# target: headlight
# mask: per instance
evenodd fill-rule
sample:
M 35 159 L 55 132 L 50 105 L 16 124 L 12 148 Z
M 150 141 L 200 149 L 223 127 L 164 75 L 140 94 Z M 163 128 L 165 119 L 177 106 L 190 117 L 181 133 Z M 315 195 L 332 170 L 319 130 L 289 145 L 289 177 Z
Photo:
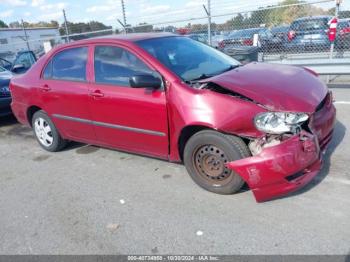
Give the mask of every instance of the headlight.
M 272 112 L 262 113 L 257 115 L 254 120 L 256 128 L 263 132 L 273 134 L 280 134 L 288 132 L 293 132 L 300 124 L 304 122 L 309 118 L 307 114 L 303 113 L 292 113 Z

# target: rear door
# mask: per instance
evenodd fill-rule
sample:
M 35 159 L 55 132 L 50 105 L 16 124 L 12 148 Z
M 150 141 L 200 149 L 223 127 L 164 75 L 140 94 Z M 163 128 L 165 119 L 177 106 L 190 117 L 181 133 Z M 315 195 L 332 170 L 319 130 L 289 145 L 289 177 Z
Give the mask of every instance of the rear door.
M 143 60 L 131 51 L 124 47 L 113 45 L 96 45 L 91 56 L 94 57 L 94 82 L 90 87 L 90 107 L 96 135 L 99 142 L 108 146 L 115 147 L 128 151 L 151 155 L 162 158 L 167 158 L 168 154 L 168 127 L 167 116 L 166 97 L 164 89 L 150 89 L 145 86 L 144 88 L 131 88 L 129 82 L 131 76 L 141 74 L 153 74 L 158 77 L 162 77 L 155 70 L 151 69 Z
M 38 92 L 43 108 L 50 116 L 62 134 L 72 139 L 84 142 L 90 142 L 95 141 L 95 137 L 88 105 L 87 63 L 88 53 L 88 46 L 79 46 L 81 47 L 68 48 L 56 53 L 46 65 L 41 78 L 38 88 Z

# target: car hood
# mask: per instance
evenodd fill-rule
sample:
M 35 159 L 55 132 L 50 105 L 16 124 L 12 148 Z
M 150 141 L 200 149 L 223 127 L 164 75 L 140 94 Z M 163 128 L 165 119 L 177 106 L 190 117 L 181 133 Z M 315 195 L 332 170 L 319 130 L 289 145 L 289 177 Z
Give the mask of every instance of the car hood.
M 226 89 L 249 98 L 270 110 L 278 111 L 301 112 L 305 112 L 312 113 L 325 97 L 327 93 L 327 88 L 318 78 L 308 71 L 300 67 L 281 65 L 254 62 L 211 78 L 207 79 L 201 82 L 212 82 Z

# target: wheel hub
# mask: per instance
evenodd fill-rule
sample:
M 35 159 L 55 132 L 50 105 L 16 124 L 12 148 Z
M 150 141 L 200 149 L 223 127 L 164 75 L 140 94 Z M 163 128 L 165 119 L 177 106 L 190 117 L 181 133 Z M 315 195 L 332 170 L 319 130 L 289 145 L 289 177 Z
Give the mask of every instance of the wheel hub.
M 215 146 L 211 145 L 206 145 L 199 148 L 195 153 L 194 158 L 195 162 L 195 166 L 198 172 L 207 179 L 217 181 L 221 181 L 227 179 L 231 175 L 231 171 L 225 166 L 228 160 L 223 150 L 220 149 Z
M 42 118 L 39 118 L 35 120 L 34 127 L 35 133 L 40 143 L 46 147 L 48 147 L 52 145 L 53 141 L 52 131 L 50 126 L 49 125 L 46 121 L 46 120 Z

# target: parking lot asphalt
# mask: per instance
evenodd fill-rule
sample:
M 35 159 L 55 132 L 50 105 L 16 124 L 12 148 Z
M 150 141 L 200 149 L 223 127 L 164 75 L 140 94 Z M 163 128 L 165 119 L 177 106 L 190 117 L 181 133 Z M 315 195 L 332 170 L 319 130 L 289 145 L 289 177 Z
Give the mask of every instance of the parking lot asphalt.
M 348 130 L 350 126 L 350 87 L 332 88 L 337 101 L 338 119 L 333 140 L 327 152 L 324 166 L 320 174 L 304 189 L 285 198 L 258 204 L 249 190 L 235 195 L 223 196 L 204 191 L 193 182 L 182 165 L 87 145 L 73 143 L 64 152 L 48 153 L 41 149 L 35 140 L 30 129 L 19 124 L 12 118 L 0 119 L 0 254 L 343 254 L 349 254 L 350 249 L 350 138 Z

